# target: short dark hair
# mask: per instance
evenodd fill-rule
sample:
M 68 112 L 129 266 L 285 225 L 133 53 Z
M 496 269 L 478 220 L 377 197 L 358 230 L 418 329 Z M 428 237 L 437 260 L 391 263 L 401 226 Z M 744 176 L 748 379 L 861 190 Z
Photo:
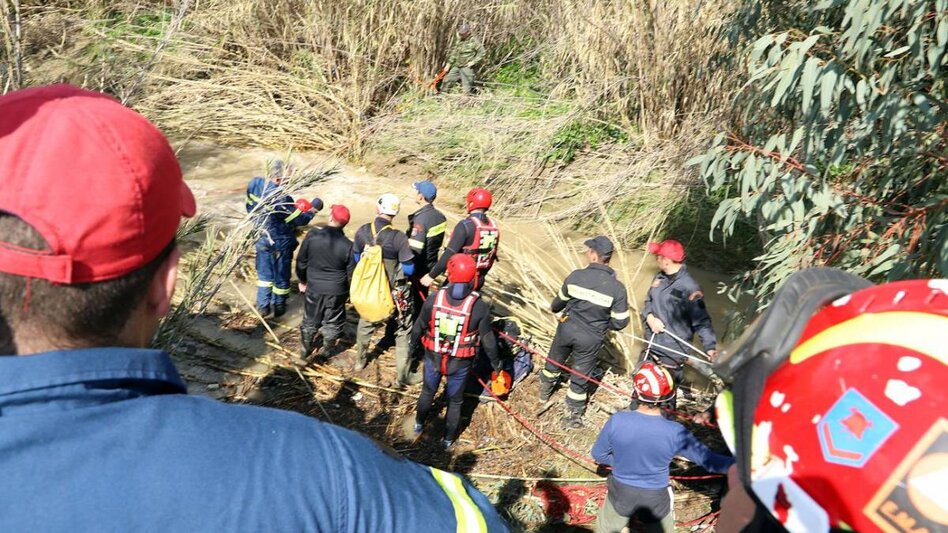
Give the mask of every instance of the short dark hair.
M 87 347 L 115 345 L 133 311 L 141 302 L 160 266 L 176 246 L 173 239 L 157 257 L 141 268 L 117 278 L 104 281 L 67 285 L 0 272 L 0 355 L 14 355 L 18 352 L 11 333 L 23 330 L 27 332 L 40 331 L 54 342 L 61 342 L 64 347 Z M 49 250 L 48 244 L 37 231 L 21 219 L 10 214 L 0 213 L 0 241 L 21 247 L 36 250 Z

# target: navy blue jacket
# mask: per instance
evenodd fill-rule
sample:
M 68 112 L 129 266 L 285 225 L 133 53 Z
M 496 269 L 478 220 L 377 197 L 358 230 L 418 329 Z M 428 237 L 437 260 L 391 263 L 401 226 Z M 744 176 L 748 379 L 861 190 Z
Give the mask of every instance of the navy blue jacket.
M 660 271 L 655 277 L 648 292 L 641 314 L 647 339 L 651 337 L 652 331 L 645 320 L 649 313 L 662 320 L 666 328 L 679 337 L 690 342 L 696 332 L 706 352 L 716 348 L 716 339 L 709 314 L 705 305 L 703 292 L 697 282 L 689 273 L 686 266 L 682 265 L 680 271 L 670 277 Z M 691 355 L 691 349 L 677 341 L 669 335 L 663 333 L 655 336 L 654 343 Z M 665 354 L 658 348 L 653 350 L 679 363 L 685 358 L 675 354 Z
M 656 415 L 649 415 L 632 411 L 625 411 L 613 414 L 602 429 L 591 451 L 592 457 L 600 464 L 612 466 L 612 476 L 618 481 L 626 485 L 643 489 L 662 489 L 669 485 L 669 465 L 674 456 L 682 456 L 711 472 L 724 473 L 734 461 L 732 457 L 716 454 L 701 443 L 681 424 Z
M 163 532 L 233 531 L 318 532 L 383 531 L 456 531 L 457 516 L 476 523 L 482 519 L 488 531 L 508 530 L 486 498 L 459 477 L 391 455 L 360 434 L 290 412 L 226 403 L 185 395 L 185 387 L 167 354 L 156 350 L 108 348 L 52 352 L 0 358 L 0 532 L 148 531 Z
M 284 193 L 282 188 L 274 182 L 265 180 L 261 177 L 254 177 L 249 183 L 247 188 L 246 209 L 249 214 L 256 208 L 255 217 L 263 230 L 259 239 L 269 241 L 288 241 L 297 242 L 295 228 L 307 225 L 313 218 L 315 214 L 311 211 L 303 212 L 297 209 L 291 196 Z

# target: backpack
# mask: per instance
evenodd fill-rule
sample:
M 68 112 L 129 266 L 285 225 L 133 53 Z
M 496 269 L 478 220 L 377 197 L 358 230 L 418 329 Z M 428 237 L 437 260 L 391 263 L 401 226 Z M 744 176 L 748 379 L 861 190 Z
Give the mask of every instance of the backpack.
M 350 290 L 350 300 L 362 319 L 371 322 L 380 322 L 390 317 L 395 308 L 387 273 L 382 256 L 382 248 L 378 243 L 378 235 L 373 221 L 369 225 L 372 233 L 372 245 L 365 247 L 353 272 Z M 393 228 L 390 226 L 385 226 L 382 231 Z

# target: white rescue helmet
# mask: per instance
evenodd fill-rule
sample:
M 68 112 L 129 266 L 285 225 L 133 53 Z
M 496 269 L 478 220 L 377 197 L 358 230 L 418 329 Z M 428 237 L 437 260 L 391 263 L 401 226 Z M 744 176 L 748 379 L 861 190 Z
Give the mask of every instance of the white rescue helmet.
M 379 196 L 377 203 L 377 209 L 380 214 L 395 216 L 399 213 L 400 207 L 400 198 L 394 194 L 387 193 Z

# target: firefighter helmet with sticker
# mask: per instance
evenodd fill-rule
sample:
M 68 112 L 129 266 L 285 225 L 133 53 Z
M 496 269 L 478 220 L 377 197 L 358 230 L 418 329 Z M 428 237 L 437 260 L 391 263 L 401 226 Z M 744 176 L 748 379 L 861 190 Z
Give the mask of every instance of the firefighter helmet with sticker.
M 673 379 L 669 372 L 663 367 L 651 362 L 645 362 L 633 376 L 633 385 L 637 399 L 640 401 L 650 403 L 661 403 L 670 400 L 675 394 L 675 384 Z
M 377 209 L 380 214 L 395 216 L 400 212 L 400 198 L 394 194 L 387 193 L 379 196 L 377 203 Z
M 943 384 L 948 380 L 944 331 L 948 330 L 948 280 L 915 280 L 873 286 L 863 279 L 832 269 L 810 269 L 794 275 L 785 283 L 764 315 L 741 337 L 733 353 L 723 353 L 715 370 L 732 385 L 717 401 L 718 419 L 728 445 L 734 451 L 741 480 L 764 512 L 765 519 L 791 531 L 857 530 L 866 531 L 940 530 L 948 525 L 944 488 L 948 473 L 948 394 Z

